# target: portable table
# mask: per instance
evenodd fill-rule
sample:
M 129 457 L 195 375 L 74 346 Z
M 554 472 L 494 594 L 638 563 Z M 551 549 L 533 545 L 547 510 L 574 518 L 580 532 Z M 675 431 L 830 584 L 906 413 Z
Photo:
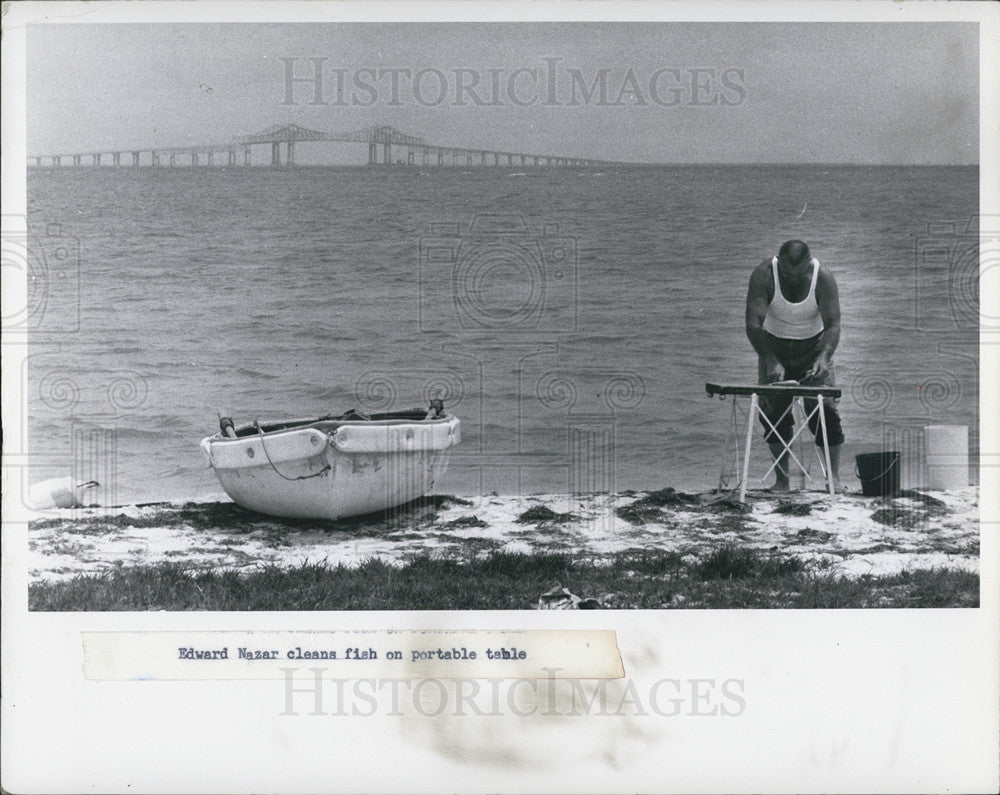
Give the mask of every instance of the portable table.
M 840 398 L 842 393 L 839 388 L 827 386 L 812 387 L 795 384 L 721 384 L 708 382 L 705 389 L 709 396 L 718 396 L 723 399 L 727 396 L 734 397 L 734 429 L 735 425 L 735 398 L 749 395 L 750 402 L 743 453 L 742 470 L 739 465 L 739 441 L 734 437 L 737 475 L 740 501 L 744 501 L 747 489 L 754 422 L 759 415 L 783 445 L 783 454 L 787 453 L 789 462 L 794 462 L 805 477 L 809 478 L 809 471 L 791 449 L 794 442 L 803 431 L 809 427 L 809 421 L 818 411 L 822 443 L 822 459 L 821 464 L 829 493 L 835 494 L 824 408 L 824 400 Z M 789 405 L 775 423 L 771 422 L 761 407 L 760 396 L 779 395 L 792 398 Z M 778 436 L 776 427 L 788 412 L 794 412 L 795 405 L 799 407 L 802 419 L 789 440 L 785 440 Z M 806 411 L 804 398 L 815 398 L 811 411 Z M 777 465 L 780 455 L 762 477 L 766 478 Z M 720 490 L 724 488 L 725 470 L 720 478 Z

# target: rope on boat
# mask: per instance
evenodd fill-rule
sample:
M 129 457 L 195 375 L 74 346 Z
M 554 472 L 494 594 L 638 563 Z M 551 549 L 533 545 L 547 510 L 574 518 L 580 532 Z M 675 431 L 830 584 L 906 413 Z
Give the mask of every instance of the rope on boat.
M 321 475 L 332 468 L 329 463 L 322 469 L 312 474 L 292 477 L 287 476 L 280 472 L 273 462 L 266 448 L 264 440 L 264 432 L 258 419 L 254 419 L 254 425 L 257 430 L 265 456 L 273 471 L 283 479 L 289 481 L 296 481 L 310 479 Z

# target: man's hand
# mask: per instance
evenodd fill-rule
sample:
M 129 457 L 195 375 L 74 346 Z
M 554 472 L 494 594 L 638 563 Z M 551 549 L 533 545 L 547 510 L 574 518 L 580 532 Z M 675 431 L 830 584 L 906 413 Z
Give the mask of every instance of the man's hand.
M 825 355 L 820 355 L 811 368 L 802 379 L 802 384 L 817 383 L 824 383 L 830 371 L 830 363 L 829 358 Z
M 774 383 L 783 380 L 785 375 L 783 367 L 774 356 L 765 358 L 764 362 L 766 383 Z

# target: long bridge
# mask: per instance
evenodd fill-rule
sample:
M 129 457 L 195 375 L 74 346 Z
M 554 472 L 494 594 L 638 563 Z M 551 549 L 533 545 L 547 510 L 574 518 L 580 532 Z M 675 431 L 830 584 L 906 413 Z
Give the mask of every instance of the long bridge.
M 330 133 L 308 129 L 295 124 L 273 125 L 257 134 L 237 137 L 229 143 L 163 147 L 133 147 L 92 149 L 85 152 L 29 155 L 27 164 L 38 166 L 86 165 L 101 166 L 103 157 L 108 157 L 112 166 L 181 166 L 216 165 L 216 156 L 228 166 L 251 165 L 251 147 L 271 145 L 271 166 L 294 166 L 296 144 L 312 142 L 368 143 L 368 165 L 503 166 L 532 166 L 579 167 L 628 165 L 623 162 L 488 149 L 450 146 L 429 143 L 423 138 L 406 134 L 391 126 L 373 126 L 350 132 Z M 393 160 L 394 146 L 397 154 L 402 153 L 406 155 Z M 283 144 L 286 155 L 282 159 Z

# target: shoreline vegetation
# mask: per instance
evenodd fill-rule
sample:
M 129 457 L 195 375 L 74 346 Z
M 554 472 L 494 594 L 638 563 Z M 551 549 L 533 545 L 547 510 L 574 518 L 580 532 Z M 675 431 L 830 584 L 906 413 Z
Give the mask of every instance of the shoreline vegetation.
M 833 609 L 837 608 L 978 607 L 978 488 L 935 494 L 906 490 L 889 499 L 799 491 L 784 495 L 754 492 L 745 504 L 717 492 L 691 494 L 668 489 L 614 494 L 461 497 L 433 495 L 385 513 L 332 522 L 275 519 L 254 514 L 226 501 L 63 510 L 40 516 L 29 523 L 30 611 L 252 610 L 512 610 L 563 607 L 602 609 Z

